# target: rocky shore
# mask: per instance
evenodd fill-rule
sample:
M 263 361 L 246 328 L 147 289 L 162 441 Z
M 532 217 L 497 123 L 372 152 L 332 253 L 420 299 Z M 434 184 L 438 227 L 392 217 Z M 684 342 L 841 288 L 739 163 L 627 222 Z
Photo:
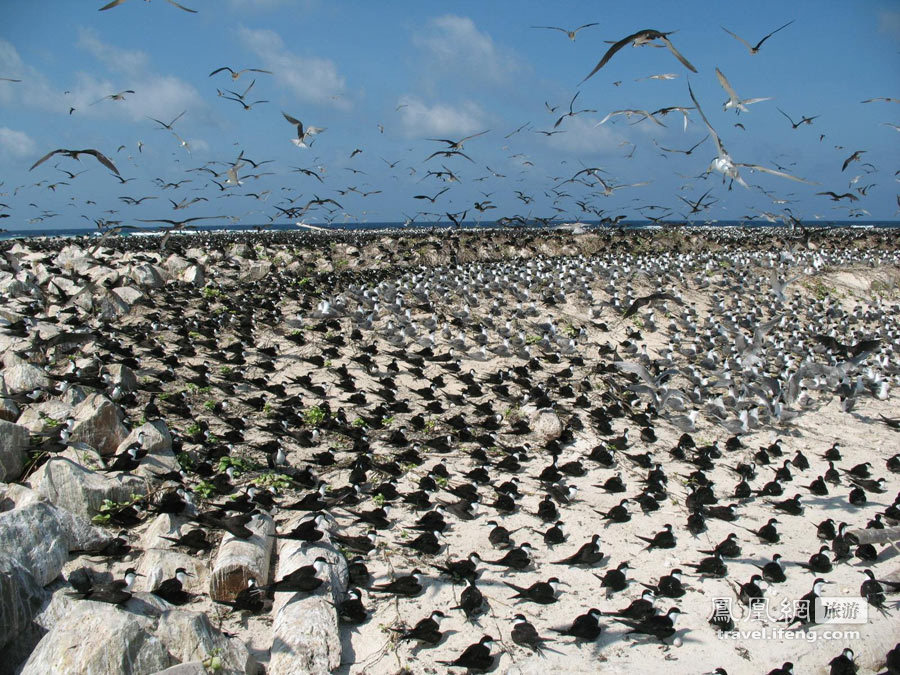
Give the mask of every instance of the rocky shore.
M 0 640 L 0 673 L 350 673 L 513 672 L 581 672 L 766 673 L 791 661 L 800 673 L 826 673 L 848 647 L 861 674 L 897 668 L 898 528 L 900 524 L 900 244 L 895 233 L 870 230 L 734 230 L 646 232 L 278 233 L 43 239 L 2 242 L 0 265 Z M 830 625 L 799 620 L 796 602 L 817 591 L 816 578 L 827 581 L 821 596 L 865 599 L 866 621 Z M 786 580 L 757 584 L 763 615 L 749 616 L 748 583 L 778 554 Z M 717 634 L 716 608 L 727 607 L 736 631 L 770 631 L 764 636 Z M 620 614 L 649 587 L 655 588 L 655 613 Z M 573 621 L 599 609 L 596 635 L 573 635 Z M 667 597 L 659 580 L 681 569 L 684 591 Z M 869 573 L 884 584 L 883 593 L 861 588 Z M 496 545 L 497 524 L 510 530 L 512 543 Z M 775 517 L 774 541 L 756 534 Z

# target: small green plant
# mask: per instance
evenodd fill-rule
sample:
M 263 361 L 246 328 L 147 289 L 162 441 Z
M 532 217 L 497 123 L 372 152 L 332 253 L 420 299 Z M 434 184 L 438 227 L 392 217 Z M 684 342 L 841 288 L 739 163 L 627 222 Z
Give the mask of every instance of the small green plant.
M 213 400 L 208 400 L 204 402 L 204 406 L 207 410 L 211 411 L 215 410 L 217 405 L 217 401 Z
M 829 295 L 834 293 L 834 289 L 831 288 L 820 279 L 815 279 L 808 282 L 804 285 L 813 295 L 818 300 L 823 300 L 829 296 Z
M 542 339 L 540 336 L 536 335 L 530 335 L 528 336 L 527 336 L 525 341 L 527 345 L 533 345 L 537 343 Z
M 396 420 L 396 416 L 384 416 L 382 419 L 382 425 L 385 427 L 390 427 Z
M 58 427 L 60 423 L 59 420 L 49 417 L 43 417 L 42 420 L 45 426 L 52 429 Z
M 206 438 L 207 442 L 212 445 L 215 445 L 219 443 L 220 439 L 215 434 L 209 433 Z
M 185 430 L 185 434 L 192 437 L 198 435 L 202 431 L 200 426 L 196 423 L 191 423 Z
M 296 282 L 299 287 L 303 288 L 310 284 L 312 280 L 310 277 L 303 277 Z
M 213 287 L 207 286 L 202 289 L 202 293 L 203 297 L 207 299 L 211 299 L 216 298 L 222 295 L 222 291 Z
M 193 489 L 193 492 L 205 499 L 209 499 L 212 495 L 216 493 L 216 489 L 213 484 L 205 480 L 201 480 Z
M 352 426 L 357 428 L 361 428 L 367 426 L 367 424 L 366 420 L 361 417 L 357 417 L 352 423 Z
M 246 472 L 251 470 L 256 466 L 252 462 L 240 457 L 225 456 L 220 459 L 218 465 L 218 471 L 223 472 L 232 467 L 241 472 Z
M 427 419 L 424 424 L 424 430 L 430 433 L 434 432 L 435 428 L 436 428 L 437 424 L 436 420 L 432 419 Z
M 304 423 L 308 426 L 316 427 L 324 421 L 326 417 L 326 411 L 319 406 L 313 406 L 306 409 L 303 414 Z
M 107 499 L 104 499 L 99 509 L 99 512 L 90 519 L 95 524 L 103 525 L 108 523 L 113 515 L 123 509 L 133 505 L 144 499 L 143 495 L 132 494 L 129 500 L 118 502 Z
M 437 486 L 441 488 L 446 488 L 449 482 L 448 478 L 441 476 L 436 476 L 434 479 Z
M 224 667 L 220 656 L 221 652 L 221 648 L 214 648 L 210 654 L 206 658 L 201 661 L 201 663 L 205 670 L 210 673 L 215 673 L 221 671 Z
M 229 366 L 225 365 L 220 368 L 219 371 L 221 375 L 227 375 L 231 373 L 233 369 Z
M 268 472 L 255 477 L 251 482 L 260 487 L 272 487 L 278 490 L 286 490 L 291 488 L 293 484 L 292 480 L 287 475 Z
M 190 455 L 186 452 L 181 452 L 176 455 L 176 459 L 182 469 L 188 471 L 193 470 L 195 465 L 193 460 Z
M 372 501 L 376 507 L 383 507 L 385 503 L 385 498 L 383 494 L 377 494 L 372 497 Z

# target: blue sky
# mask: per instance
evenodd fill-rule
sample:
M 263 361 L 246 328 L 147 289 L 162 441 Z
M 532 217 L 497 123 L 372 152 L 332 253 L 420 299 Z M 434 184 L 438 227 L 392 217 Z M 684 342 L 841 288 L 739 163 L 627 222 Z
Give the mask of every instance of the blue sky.
M 336 2 L 321 0 L 183 0 L 196 14 L 187 13 L 163 0 L 131 0 L 104 12 L 100 0 L 9 3 L 0 35 L 0 76 L 22 82 L 0 81 L 0 212 L 5 229 L 94 228 L 97 218 L 138 225 L 137 218 L 229 217 L 240 223 L 402 221 L 407 215 L 422 223 L 466 210 L 468 220 L 520 215 L 577 220 L 606 215 L 683 217 L 707 190 L 697 219 L 734 219 L 791 213 L 803 220 L 897 219 L 898 102 L 861 102 L 874 97 L 900 98 L 900 9 L 896 2 L 636 2 L 602 6 L 595 2 Z M 653 120 L 618 115 L 597 126 L 609 112 L 691 105 L 687 82 L 733 161 L 779 169 L 818 184 L 810 185 L 741 168 L 749 188 L 723 183 L 721 173 L 702 176 L 717 153 L 711 137 L 689 155 L 659 149 L 688 149 L 708 134 L 696 110 L 689 111 L 687 130 L 678 111 Z M 666 48 L 625 46 L 591 79 L 581 83 L 613 42 L 647 27 L 671 32 L 670 41 L 700 72 L 691 74 Z M 36 160 L 55 148 L 99 150 L 115 164 L 126 184 L 88 155 L 77 161 L 58 155 L 29 172 Z M 739 114 L 722 108 L 727 95 L 715 76 L 718 67 L 741 98 L 770 97 Z M 325 128 L 306 149 L 291 144 L 297 130 L 282 117 L 282 110 L 307 125 Z M 446 145 L 428 138 L 456 139 L 486 131 L 465 144 L 462 156 L 426 158 Z M 792 19 L 754 54 L 723 30 L 723 26 L 752 43 Z M 248 109 L 217 94 L 217 90 L 241 93 L 256 80 L 245 101 L 266 100 Z M 236 80 L 210 71 L 225 66 L 269 70 L 273 74 L 245 72 Z M 546 135 L 577 92 L 574 110 L 593 109 L 564 119 L 553 136 Z M 315 196 L 337 201 L 285 217 L 278 209 L 301 209 Z M 259 166 L 238 162 L 238 184 L 228 185 L 226 172 L 242 153 Z M 572 41 L 562 32 L 532 26 L 575 27 L 595 21 Z M 794 129 L 778 107 L 795 120 L 817 115 L 811 124 Z M 559 185 L 589 166 L 604 171 Z M 184 111 L 170 133 L 147 117 L 167 123 Z M 842 172 L 842 163 L 858 149 L 866 151 Z M 833 202 L 823 191 L 856 196 Z M 414 195 L 433 196 L 449 187 L 433 204 Z M 123 101 L 103 97 L 129 89 Z M 295 171 L 308 168 L 321 179 Z

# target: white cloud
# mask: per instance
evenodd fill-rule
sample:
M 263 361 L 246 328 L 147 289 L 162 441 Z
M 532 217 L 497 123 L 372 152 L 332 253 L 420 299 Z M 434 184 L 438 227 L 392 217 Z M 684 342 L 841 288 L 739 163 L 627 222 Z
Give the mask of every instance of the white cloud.
M 184 110 L 196 110 L 206 105 L 199 93 L 193 86 L 174 76 L 149 74 L 128 83 L 128 88 L 134 90 L 135 94 L 124 94 L 124 100 L 100 100 L 109 95 L 121 91 L 121 86 L 105 79 L 100 79 L 91 74 L 79 73 L 77 86 L 73 90 L 70 99 L 78 114 L 94 117 L 125 117 L 135 121 L 146 121 L 146 117 L 152 117 L 167 122 Z
M 348 103 L 345 97 L 345 80 L 339 73 L 336 64 L 329 59 L 299 56 L 288 50 L 282 39 L 276 32 L 265 29 L 249 29 L 242 26 L 238 30 L 240 40 L 263 61 L 262 67 L 273 72 L 274 78 L 293 92 L 301 102 L 322 103 L 333 105 L 337 107 L 347 107 Z
M 900 11 L 894 10 L 888 10 L 886 9 L 879 12 L 878 21 L 878 25 L 879 31 L 887 34 L 895 38 L 900 37 Z
M 24 80 L 14 85 L 19 89 L 0 86 L 0 104 L 34 107 L 66 114 L 71 106 L 77 110 L 74 114 L 105 118 L 122 118 L 144 122 L 146 115 L 167 121 L 184 110 L 196 112 L 207 107 L 199 92 L 191 85 L 175 76 L 157 74 L 150 71 L 148 61 L 143 53 L 121 49 L 105 44 L 91 31 L 82 30 L 77 44 L 95 56 L 116 75 L 115 79 L 82 72 L 77 73 L 75 82 L 67 87 L 65 92 L 50 84 L 42 73 L 22 61 L 13 45 L 0 39 L 0 74 Z M 129 89 L 134 90 L 136 94 L 126 94 L 124 101 L 100 100 L 104 97 Z
M 445 15 L 431 20 L 423 32 L 413 36 L 413 43 L 427 52 L 431 57 L 434 66 L 446 71 L 465 75 L 478 80 L 496 82 L 504 81 L 508 75 L 521 69 L 521 65 L 514 51 L 497 46 L 489 35 L 478 30 L 471 18 L 452 15 Z
M 440 134 L 445 135 L 455 134 L 464 135 L 485 130 L 484 112 L 475 102 L 467 101 L 458 106 L 440 103 L 429 106 L 415 96 L 402 96 L 398 103 L 404 133 L 409 137 Z
M 624 137 L 606 126 L 595 126 L 599 120 L 593 118 L 576 116 L 567 119 L 564 125 L 565 133 L 556 134 L 543 138 L 546 145 L 554 149 L 581 155 L 588 152 L 599 153 L 608 153 L 617 150 Z
M 0 104 L 7 105 L 25 105 L 31 107 L 61 110 L 63 105 L 59 100 L 62 96 L 54 91 L 43 75 L 34 68 L 24 63 L 13 45 L 5 40 L 0 39 L 0 72 L 2 76 L 22 80 L 20 83 L 0 83 L 6 86 L 0 86 Z
M 112 72 L 119 72 L 129 76 L 134 77 L 146 71 L 148 67 L 149 59 L 146 53 L 138 50 L 129 50 L 116 47 L 102 42 L 94 29 L 80 28 L 78 32 L 79 36 L 77 46 L 87 51 L 109 68 Z
M 0 152 L 6 153 L 16 157 L 21 157 L 34 154 L 36 145 L 33 140 L 25 133 L 4 127 L 0 127 Z

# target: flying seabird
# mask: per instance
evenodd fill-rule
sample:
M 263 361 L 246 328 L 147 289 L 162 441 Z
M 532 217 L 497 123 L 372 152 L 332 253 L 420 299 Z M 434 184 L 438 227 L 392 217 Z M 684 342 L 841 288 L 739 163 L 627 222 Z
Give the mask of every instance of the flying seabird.
M 216 74 L 223 71 L 227 71 L 230 73 L 233 80 L 237 80 L 244 72 L 256 72 L 268 74 L 272 74 L 271 71 L 255 68 L 246 68 L 236 71 L 227 66 L 224 66 L 216 69 L 209 74 L 209 78 Z
M 62 149 L 57 149 L 48 153 L 37 161 L 30 167 L 29 172 L 55 154 L 62 154 L 77 160 L 80 154 L 88 154 L 93 156 L 102 164 L 118 175 L 120 175 L 113 163 L 104 155 L 97 150 L 93 149 L 76 150 Z
M 769 97 L 754 98 L 744 99 L 740 99 L 739 97 L 719 68 L 715 68 L 716 76 L 719 82 L 729 96 L 729 98 L 723 105 L 723 110 L 735 109 L 738 112 L 743 111 L 748 113 L 747 105 L 772 99 Z
M 110 9 L 122 4 L 127 0 L 113 0 L 113 1 L 102 7 L 97 11 L 102 11 Z M 174 6 L 187 12 L 192 13 L 197 13 L 197 10 L 190 9 L 178 3 L 173 0 L 165 0 Z
M 747 46 L 751 54 L 756 54 L 767 39 L 779 31 L 793 23 L 794 19 L 763 37 L 755 46 L 751 46 L 747 41 L 722 26 L 724 31 Z
M 564 28 L 552 26 L 532 26 L 532 28 L 543 29 L 557 30 L 565 33 L 570 40 L 574 42 L 575 41 L 577 32 L 585 28 L 600 25 L 596 22 L 585 24 L 573 30 L 569 30 Z
M 688 82 L 689 93 L 694 104 L 704 123 L 707 127 L 717 146 L 718 156 L 712 162 L 707 170 L 715 170 L 749 189 L 749 185 L 741 177 L 738 171 L 738 167 L 742 166 L 753 170 L 757 170 L 799 182 L 810 184 L 814 183 L 783 172 L 752 164 L 734 162 L 725 149 L 718 135 L 709 122 L 702 110 Z
M 694 66 L 683 56 L 678 52 L 668 38 L 672 31 L 664 33 L 653 29 L 644 29 L 626 37 L 615 43 L 610 47 L 595 67 L 582 81 L 582 83 L 591 77 L 598 71 L 621 49 L 629 43 L 633 43 L 634 47 L 649 43 L 657 39 L 662 40 L 665 45 L 683 65 L 693 72 L 698 72 Z

